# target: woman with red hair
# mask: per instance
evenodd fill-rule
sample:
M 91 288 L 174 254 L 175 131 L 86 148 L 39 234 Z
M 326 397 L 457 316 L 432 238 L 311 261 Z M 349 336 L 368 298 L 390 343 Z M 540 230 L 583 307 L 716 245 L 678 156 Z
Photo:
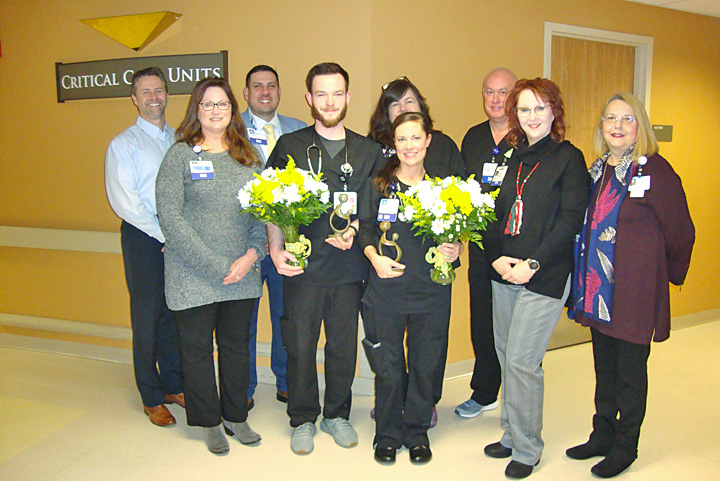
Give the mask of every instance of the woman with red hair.
M 541 436 L 544 387 L 542 361 L 551 336 L 569 293 L 569 278 L 573 263 L 573 238 L 580 231 L 589 194 L 590 179 L 581 151 L 564 139 L 565 129 L 563 100 L 558 86 L 548 79 L 520 79 L 507 99 L 506 106 L 509 118 L 508 142 L 515 149 L 507 163 L 507 170 L 496 201 L 496 221 L 488 226 L 485 243 L 488 259 L 492 264 L 493 322 L 496 349 L 502 372 L 502 405 L 501 426 L 504 432 L 500 441 L 484 447 L 486 455 L 496 458 L 513 457 L 505 472 L 506 476 L 517 479 L 528 477 L 539 461 L 544 445 Z

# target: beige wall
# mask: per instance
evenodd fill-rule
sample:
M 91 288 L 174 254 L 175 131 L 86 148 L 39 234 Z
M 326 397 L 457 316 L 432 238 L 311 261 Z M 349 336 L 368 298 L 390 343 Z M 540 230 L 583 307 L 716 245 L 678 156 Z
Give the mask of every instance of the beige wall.
M 717 180 L 720 176 L 719 139 L 715 127 L 720 105 L 720 65 L 720 20 L 615 0 L 537 0 L 413 1 L 327 2 L 316 0 L 301 2 L 268 1 L 254 9 L 255 2 L 206 0 L 202 1 L 43 1 L 4 0 L 0 5 L 0 130 L 5 136 L 0 153 L 1 226 L 11 226 L 116 232 L 120 223 L 108 206 L 104 191 L 103 157 L 109 141 L 135 120 L 134 108 L 127 98 L 56 103 L 54 64 L 99 59 L 210 52 L 229 50 L 229 80 L 239 94 L 246 70 L 258 63 L 269 63 L 279 69 L 283 91 L 281 113 L 309 120 L 304 98 L 304 77 L 309 67 L 320 61 L 338 61 L 350 72 L 352 100 L 346 125 L 363 133 L 381 85 L 404 74 L 417 84 L 428 100 L 437 126 L 460 143 L 468 127 L 484 120 L 479 89 L 484 73 L 495 66 L 508 66 L 520 76 L 542 76 L 544 21 L 548 21 L 654 37 L 651 122 L 674 125 L 674 141 L 660 146 L 683 180 L 699 235 L 689 277 L 682 291 L 673 290 L 673 316 L 720 308 L 720 299 L 707 293 L 720 292 L 711 240 L 718 237 Z M 0 312 L 126 326 L 130 323 L 120 255 L 0 247 Z M 139 54 L 82 24 L 79 19 L 160 11 L 179 12 L 184 16 Z M 470 358 L 466 272 L 463 268 L 455 287 L 449 362 Z M 171 96 L 167 120 L 176 126 L 184 111 L 188 96 Z M 38 335 L 35 331 L 0 327 L 0 331 Z M 268 323 L 261 323 L 260 339 L 269 340 Z M 106 343 L 94 337 L 81 342 Z

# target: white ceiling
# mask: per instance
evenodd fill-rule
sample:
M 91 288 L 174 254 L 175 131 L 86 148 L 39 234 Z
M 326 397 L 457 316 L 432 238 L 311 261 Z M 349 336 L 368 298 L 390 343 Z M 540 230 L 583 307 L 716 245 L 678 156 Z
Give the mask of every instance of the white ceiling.
M 720 0 L 625 0 L 633 2 L 656 6 L 699 14 L 716 17 L 720 18 Z

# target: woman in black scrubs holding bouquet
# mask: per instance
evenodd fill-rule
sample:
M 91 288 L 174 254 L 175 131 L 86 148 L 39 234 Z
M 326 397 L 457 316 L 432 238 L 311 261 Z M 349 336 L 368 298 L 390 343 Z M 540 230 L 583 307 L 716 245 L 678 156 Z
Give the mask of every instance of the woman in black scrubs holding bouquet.
M 443 348 L 447 341 L 447 332 L 450 314 L 451 286 L 436 285 L 429 276 L 430 266 L 425 259 L 425 254 L 435 243 L 415 235 L 411 230 L 412 224 L 398 220 L 397 192 L 404 192 L 425 178 L 424 158 L 432 138 L 427 118 L 421 113 L 409 112 L 398 116 L 393 124 L 396 153 L 373 180 L 372 192 L 361 216 L 359 242 L 372 265 L 362 311 L 366 335 L 366 351 L 376 375 L 376 414 L 375 459 L 382 463 L 394 463 L 396 451 L 404 445 L 410 449 L 410 460 L 415 463 L 426 463 L 432 456 L 427 435 L 433 410 L 433 373 L 442 356 Z M 379 254 L 376 247 L 382 234 L 379 228 L 378 212 L 381 202 L 395 206 L 390 213 L 393 221 L 385 237 L 399 234 L 398 242 L 402 250 L 401 263 Z M 444 243 L 437 248 L 451 261 L 455 261 L 461 252 L 461 243 Z M 406 365 L 404 340 L 406 331 L 408 352 L 407 364 L 408 380 L 406 394 L 403 387 Z

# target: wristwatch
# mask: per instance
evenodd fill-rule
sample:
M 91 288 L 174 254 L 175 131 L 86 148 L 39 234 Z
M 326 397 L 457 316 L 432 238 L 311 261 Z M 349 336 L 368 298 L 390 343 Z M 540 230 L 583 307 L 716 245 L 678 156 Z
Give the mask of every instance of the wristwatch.
M 540 266 L 540 263 L 535 259 L 528 258 L 527 260 L 529 268 L 535 272 L 539 270 Z

